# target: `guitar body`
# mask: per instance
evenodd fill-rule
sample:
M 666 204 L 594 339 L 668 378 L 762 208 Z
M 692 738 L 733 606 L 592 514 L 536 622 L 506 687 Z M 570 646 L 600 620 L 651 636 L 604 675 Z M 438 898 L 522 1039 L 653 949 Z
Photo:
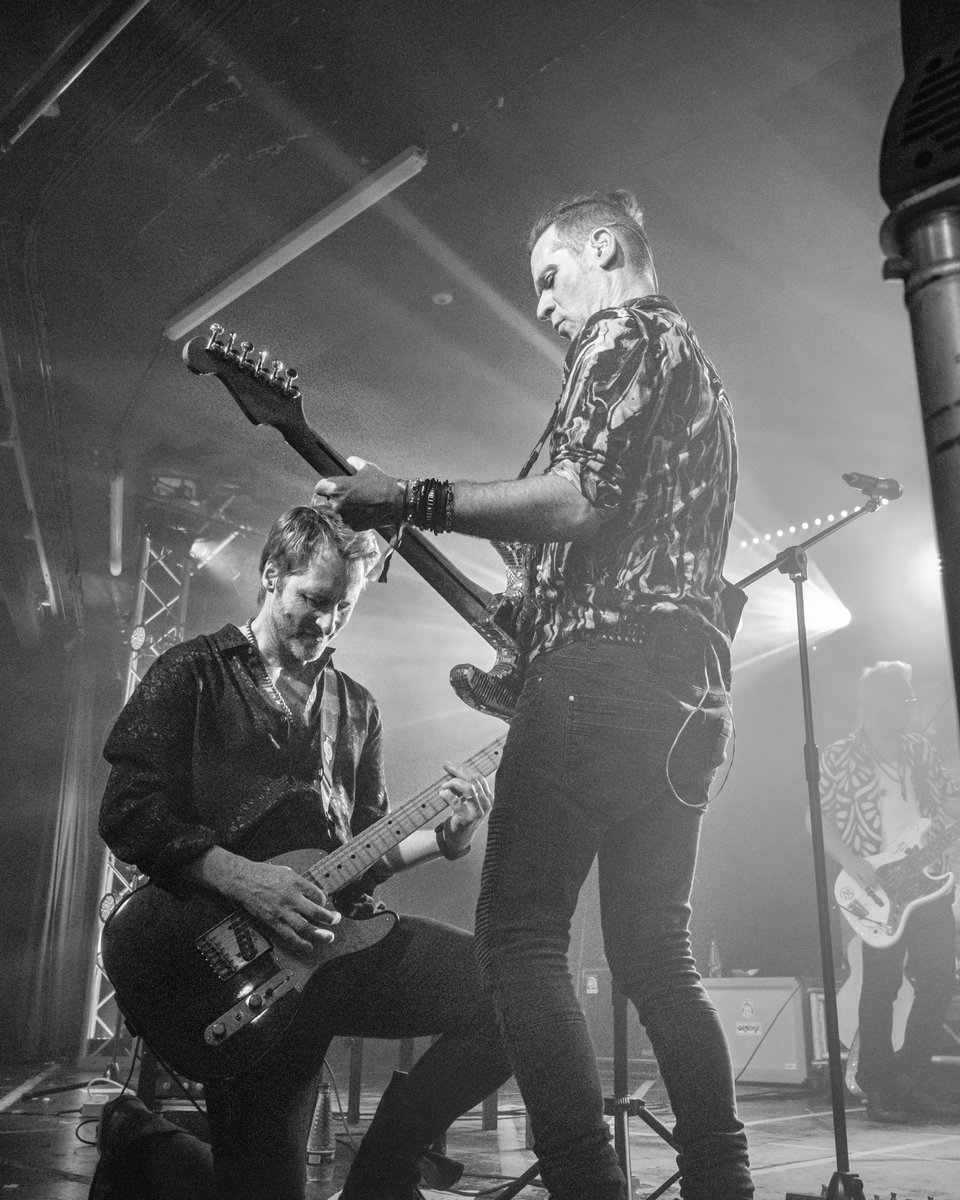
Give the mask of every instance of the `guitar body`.
M 876 949 L 891 945 L 900 939 L 908 914 L 915 908 L 945 894 L 954 886 L 954 876 L 948 872 L 940 875 L 930 874 L 924 841 L 932 823 L 925 818 L 916 822 L 903 831 L 895 845 L 884 852 L 866 858 L 881 879 L 882 889 L 871 894 L 845 870 L 840 871 L 834 885 L 835 898 L 846 920 L 862 940 Z M 943 847 L 939 845 L 934 848 L 938 855 Z
M 398 918 L 390 911 L 360 921 L 344 917 L 335 928 L 335 940 L 300 957 L 278 944 L 273 935 L 231 904 L 199 889 L 183 901 L 150 882 L 129 895 L 110 916 L 103 930 L 103 966 L 115 989 L 119 1006 L 137 1034 L 142 1035 L 160 1059 L 190 1079 L 202 1081 L 239 1075 L 268 1053 L 291 1023 L 308 984 L 318 972 L 335 960 L 373 947 L 393 929 Z M 325 856 L 309 848 L 275 856 L 268 861 L 286 865 L 303 874 Z

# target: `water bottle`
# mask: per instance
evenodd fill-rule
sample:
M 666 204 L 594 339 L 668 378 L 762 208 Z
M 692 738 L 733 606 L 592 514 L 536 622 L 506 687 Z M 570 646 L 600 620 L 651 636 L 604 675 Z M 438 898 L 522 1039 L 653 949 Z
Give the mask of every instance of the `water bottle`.
M 321 1179 L 323 1165 L 332 1162 L 335 1154 L 335 1141 L 331 1113 L 331 1090 L 329 1082 L 321 1082 L 307 1144 L 307 1180 L 314 1183 Z

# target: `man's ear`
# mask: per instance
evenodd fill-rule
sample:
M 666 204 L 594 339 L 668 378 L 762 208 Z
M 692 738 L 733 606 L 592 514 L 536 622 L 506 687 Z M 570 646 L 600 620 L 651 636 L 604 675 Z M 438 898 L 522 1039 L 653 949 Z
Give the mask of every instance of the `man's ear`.
M 596 260 L 597 265 L 604 267 L 610 266 L 616 258 L 619 247 L 615 236 L 610 228 L 601 226 L 593 231 L 588 240 L 588 255 Z
M 268 560 L 264 567 L 261 579 L 262 587 L 267 591 L 271 592 L 276 591 L 279 578 L 279 572 L 276 564 L 272 560 Z

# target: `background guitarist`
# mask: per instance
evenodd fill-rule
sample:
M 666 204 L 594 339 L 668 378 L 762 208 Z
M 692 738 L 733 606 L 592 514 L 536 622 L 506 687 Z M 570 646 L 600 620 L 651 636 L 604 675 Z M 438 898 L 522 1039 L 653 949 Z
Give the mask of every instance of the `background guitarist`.
M 335 517 L 301 506 L 277 519 L 260 558 L 260 609 L 251 623 L 194 639 L 170 650 L 154 664 L 116 722 L 104 750 L 112 768 L 101 811 L 101 833 L 116 854 L 176 893 L 199 884 L 242 906 L 294 951 L 332 939 L 341 916 L 318 888 L 288 867 L 249 858 L 252 843 L 271 844 L 264 857 L 302 846 L 330 851 L 378 820 L 387 811 L 378 707 L 367 690 L 331 665 L 331 641 L 350 618 L 378 552 L 371 534 L 355 535 Z M 231 1080 L 208 1081 L 205 1096 L 214 1152 L 128 1097 L 113 1101 L 103 1115 L 101 1160 L 90 1195 L 98 1200 L 164 1197 L 299 1200 L 304 1196 L 306 1143 L 323 1055 L 335 1034 L 393 1038 L 441 1034 L 406 1077 L 397 1075 L 385 1093 L 354 1162 L 343 1195 L 351 1200 L 415 1200 L 418 1158 L 452 1121 L 501 1085 L 510 1074 L 493 1015 L 479 989 L 472 936 L 436 922 L 402 916 L 396 928 L 370 950 L 332 962 L 312 977 L 292 1027 L 256 1067 Z M 455 860 L 466 853 L 493 800 L 485 780 L 447 762 L 452 813 L 437 830 L 417 830 L 335 898 L 347 916 L 362 917 L 376 908 L 369 892 L 393 872 L 442 856 Z
M 881 884 L 867 857 L 889 848 L 906 828 L 922 817 L 933 819 L 935 831 L 960 816 L 960 791 L 944 770 L 931 743 L 909 729 L 916 706 L 908 663 L 880 661 L 863 671 L 859 684 L 860 724 L 856 730 L 823 751 L 821 767 L 821 802 L 824 812 L 824 842 L 827 853 L 865 887 L 876 888 Z M 860 1059 L 855 1079 L 866 1096 L 868 1117 L 882 1123 L 903 1123 L 920 1116 L 957 1120 L 960 1110 L 927 1096 L 925 1076 L 955 987 L 955 926 L 949 893 L 914 908 L 906 918 L 903 933 L 894 944 L 881 948 L 863 944 L 863 978 L 859 1006 Z M 904 967 L 916 991 L 900 1051 L 895 1056 L 892 1043 L 893 1004 L 903 980 Z

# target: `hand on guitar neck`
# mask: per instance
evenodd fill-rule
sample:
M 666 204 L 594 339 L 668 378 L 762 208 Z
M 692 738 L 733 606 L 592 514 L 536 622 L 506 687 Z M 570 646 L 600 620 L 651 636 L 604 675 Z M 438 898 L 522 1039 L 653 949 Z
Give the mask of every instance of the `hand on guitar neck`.
M 355 475 L 338 479 L 326 478 L 319 480 L 314 489 L 313 504 L 318 507 L 328 505 L 336 512 L 345 495 L 349 491 L 351 527 L 358 529 L 370 529 L 399 524 L 403 518 L 405 488 L 404 483 L 388 475 L 375 465 L 357 456 L 349 456 L 346 461 L 357 471 Z

